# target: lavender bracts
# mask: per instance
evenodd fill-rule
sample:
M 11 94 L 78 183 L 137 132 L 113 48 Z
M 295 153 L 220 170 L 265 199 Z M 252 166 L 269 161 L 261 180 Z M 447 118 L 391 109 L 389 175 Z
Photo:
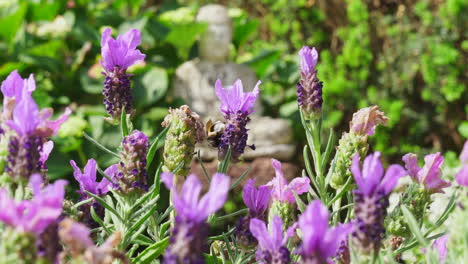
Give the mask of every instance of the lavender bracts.
M 293 236 L 296 228 L 296 224 L 292 225 L 283 235 L 283 224 L 279 216 L 275 215 L 270 222 L 267 229 L 264 221 L 255 218 L 250 221 L 250 229 L 253 235 L 258 241 L 259 246 L 256 252 L 256 259 L 259 264 L 268 264 L 272 263 L 277 264 L 287 264 L 291 263 L 291 256 L 286 244 L 289 238 Z
M 389 194 L 397 184 L 398 179 L 406 174 L 405 170 L 400 165 L 391 165 L 384 174 L 384 169 L 379 159 L 380 153 L 376 152 L 367 157 L 364 161 L 362 172 L 359 163 L 359 156 L 356 154 L 353 159 L 353 163 L 351 169 L 359 189 L 353 191 L 354 195 L 355 229 L 353 233 L 355 243 L 360 248 L 363 253 L 369 254 L 378 252 L 381 246 L 382 239 L 385 231 L 384 221 L 387 214 L 387 208 L 389 204 L 388 199 Z
M 351 224 L 341 224 L 336 227 L 330 228 L 328 224 L 329 214 L 326 207 L 318 200 L 314 200 L 307 207 L 303 214 L 299 218 L 298 224 L 302 234 L 302 242 L 297 252 L 302 258 L 301 264 L 326 264 L 330 263 L 332 258 L 336 255 L 338 249 L 342 242 L 347 240 L 348 235 L 352 228 Z
M 242 196 L 245 204 L 248 208 L 248 215 L 244 217 L 240 218 L 235 230 L 234 233 L 236 237 L 236 242 L 240 245 L 247 247 L 255 245 L 257 241 L 251 232 L 249 226 L 251 219 L 256 218 L 259 220 L 264 221 L 266 220 L 266 212 L 270 203 L 271 191 L 268 186 L 261 186 L 255 189 L 255 180 L 249 179 L 247 183 L 244 187 Z
M 144 60 L 145 55 L 135 48 L 141 43 L 141 34 L 137 29 L 132 29 L 122 35 L 119 35 L 115 40 L 111 36 L 112 29 L 107 28 L 102 32 L 101 45 L 101 51 L 102 57 L 101 64 L 105 70 L 103 74 L 106 76 L 103 89 L 104 101 L 107 113 L 111 116 L 112 121 L 119 120 L 123 109 L 129 114 L 133 113 L 131 89 L 130 88 L 130 74 L 127 74 L 127 68 L 139 61 Z
M 237 80 L 232 86 L 223 88 L 220 80 L 217 80 L 215 84 L 215 89 L 217 97 L 220 99 L 221 103 L 220 110 L 223 114 L 226 121 L 226 125 L 218 146 L 218 157 L 223 160 L 230 146 L 232 153 L 231 157 L 232 161 L 238 161 L 240 156 L 244 153 L 244 150 L 247 145 L 248 133 L 246 126 L 250 121 L 249 115 L 254 112 L 254 106 L 259 94 L 259 86 L 262 81 L 258 81 L 252 92 L 244 92 L 241 80 Z M 254 146 L 248 146 L 254 149 Z
M 301 79 L 297 84 L 297 88 L 298 104 L 301 110 L 304 114 L 305 120 L 315 119 L 319 118 L 321 114 L 323 101 L 322 94 L 322 90 L 323 84 L 317 77 L 317 71 L 315 68 L 318 58 L 318 54 L 315 48 L 310 48 L 304 45 L 299 52 L 299 55 L 301 59 Z
M 208 233 L 208 227 L 206 221 L 209 215 L 212 214 L 222 207 L 226 200 L 230 184 L 230 180 L 226 175 L 217 173 L 212 177 L 209 190 L 204 196 L 200 198 L 201 184 L 196 175 L 190 175 L 182 186 L 182 190 L 178 192 L 174 183 L 174 175 L 169 173 L 164 173 L 161 178 L 167 188 L 171 190 L 172 200 L 176 215 L 169 246 L 166 251 L 163 263 L 168 264 L 191 263 L 195 264 L 204 263 L 203 253 L 207 248 L 206 240 Z
M 119 173 L 116 175 L 119 183 L 120 193 L 128 194 L 138 189 L 141 190 L 146 191 L 148 187 L 147 185 L 148 177 L 146 168 L 147 162 L 147 156 L 149 145 L 148 138 L 142 131 L 135 130 L 129 135 L 125 137 L 122 142 L 121 160 L 118 166 Z

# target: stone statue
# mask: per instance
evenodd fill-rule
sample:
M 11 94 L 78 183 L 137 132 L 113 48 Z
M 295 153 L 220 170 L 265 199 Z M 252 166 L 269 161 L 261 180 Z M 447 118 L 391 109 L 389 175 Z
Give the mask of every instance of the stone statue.
M 222 84 L 226 86 L 231 85 L 239 78 L 242 82 L 245 90 L 252 90 L 258 80 L 254 72 L 248 66 L 229 62 L 230 46 L 232 39 L 232 22 L 224 6 L 212 4 L 202 7 L 197 15 L 196 21 L 208 23 L 208 28 L 199 40 L 199 58 L 184 63 L 176 69 L 173 93 L 174 96 L 182 98 L 190 107 L 202 117 L 204 121 L 210 120 L 214 121 L 223 119 L 219 109 L 220 103 L 215 93 L 214 85 L 217 79 L 221 80 Z M 271 157 L 283 160 L 289 160 L 295 152 L 295 147 L 292 143 L 292 129 L 288 121 L 261 116 L 262 109 L 258 99 L 252 119 L 248 126 L 250 130 L 248 144 L 255 144 L 256 151 L 246 150 L 243 156 L 246 159 L 253 159 L 259 157 Z M 217 158 L 217 149 L 211 149 L 207 146 L 201 146 L 202 159 L 211 160 Z

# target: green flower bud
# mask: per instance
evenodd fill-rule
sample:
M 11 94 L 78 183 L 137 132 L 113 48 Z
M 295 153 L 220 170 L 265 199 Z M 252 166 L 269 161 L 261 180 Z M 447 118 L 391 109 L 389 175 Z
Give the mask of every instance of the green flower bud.
M 16 231 L 14 228 L 7 227 L 2 233 L 2 242 L 0 245 L 0 263 L 13 263 L 22 264 L 37 263 L 37 259 L 36 240 L 34 234 L 21 232 Z
M 346 182 L 352 175 L 350 169 L 352 163 L 352 159 L 355 153 L 359 153 L 360 157 L 365 157 L 368 150 L 367 135 L 356 134 L 351 132 L 352 133 L 344 133 L 342 137 L 339 141 L 339 144 L 337 148 L 337 158 L 334 171 L 330 180 L 330 184 L 334 189 L 338 189 L 344 186 Z
M 205 137 L 205 133 L 203 127 L 200 117 L 187 106 L 184 105 L 176 109 L 170 109 L 162 124 L 163 127 L 170 126 L 166 136 L 164 151 L 164 160 L 163 171 L 170 172 L 174 172 L 179 164 L 183 162 L 183 167 L 176 172 L 176 175 L 184 177 L 188 175 L 192 158 L 195 151 L 195 144 L 202 141 Z
M 295 210 L 294 205 L 291 204 L 287 202 L 283 202 L 278 200 L 274 200 L 271 205 L 269 211 L 268 218 L 269 216 L 269 221 L 271 224 L 273 216 L 277 215 L 281 218 L 284 224 L 283 226 L 286 228 L 293 224 L 295 221 L 295 213 L 294 215 Z
M 387 217 L 385 221 L 386 227 L 387 232 L 397 236 L 408 237 L 411 235 L 407 222 L 403 215 L 400 205 L 404 204 L 410 211 L 414 215 L 417 220 L 423 217 L 424 213 L 431 202 L 430 193 L 424 186 L 414 183 L 409 186 L 402 195 L 402 196 L 398 204 L 395 208 Z

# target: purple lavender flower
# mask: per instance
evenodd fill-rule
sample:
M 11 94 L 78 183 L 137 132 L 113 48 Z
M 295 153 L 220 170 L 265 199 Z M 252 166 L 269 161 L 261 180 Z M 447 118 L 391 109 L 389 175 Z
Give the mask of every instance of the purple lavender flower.
M 315 68 L 318 58 L 318 54 L 315 48 L 310 48 L 304 45 L 299 52 L 299 55 L 301 59 L 301 79 L 297 84 L 297 88 L 298 104 L 300 108 L 304 113 L 306 119 L 317 118 L 321 113 L 323 100 L 322 95 L 322 90 L 323 84 L 317 77 L 317 71 Z
M 376 152 L 366 157 L 364 161 L 362 172 L 361 173 L 359 162 L 359 156 L 357 153 L 354 157 L 351 169 L 358 187 L 354 192 L 354 200 L 355 204 L 354 209 L 356 218 L 355 223 L 355 230 L 353 233 L 357 246 L 365 253 L 377 252 L 380 249 L 382 237 L 385 231 L 384 222 L 387 212 L 387 208 L 389 204 L 388 199 L 389 194 L 397 184 L 399 178 L 406 174 L 405 170 L 399 165 L 391 165 L 387 170 L 384 177 L 384 169 L 380 160 L 380 152 Z
M 460 155 L 460 159 L 462 164 L 462 167 L 458 173 L 457 172 L 456 179 L 457 183 L 463 186 L 468 187 L 468 141 L 465 141 L 463 149 Z
M 0 212 L 0 220 L 7 225 L 15 228 L 17 231 L 31 233 L 37 235 L 41 234 L 49 225 L 55 222 L 62 212 L 62 205 L 65 193 L 64 186 L 68 183 L 63 180 L 58 180 L 42 189 L 41 188 L 43 183 L 42 178 L 39 174 L 33 174 L 30 179 L 30 186 L 33 192 L 33 200 L 24 200 L 18 203 L 12 198 L 8 197 L 7 191 L 3 189 L 0 189 L 0 208 L 3 208 Z
M 142 131 L 135 130 L 129 135 L 123 138 L 122 145 L 121 160 L 118 166 L 119 172 L 117 176 L 119 183 L 120 191 L 124 193 L 129 193 L 136 189 L 145 190 L 147 189 L 147 183 L 148 177 L 146 169 L 147 159 L 146 159 L 149 146 L 148 138 Z
M 237 243 L 243 246 L 247 247 L 253 245 L 255 245 L 257 241 L 250 231 L 249 225 L 251 218 L 256 218 L 263 221 L 266 219 L 266 211 L 270 202 L 271 192 L 270 188 L 267 186 L 260 186 L 259 188 L 255 188 L 255 179 L 249 179 L 243 190 L 243 198 L 244 202 L 248 208 L 248 215 L 240 219 L 236 227 L 235 232 L 236 239 Z
M 106 194 L 109 190 L 110 181 L 106 178 L 104 176 L 100 182 L 96 181 L 97 164 L 94 159 L 89 159 L 83 171 L 78 167 L 75 161 L 71 160 L 70 163 L 74 170 L 73 176 L 78 182 L 80 186 L 80 194 L 85 195 L 84 191 L 87 191 L 96 195 L 102 196 L 102 195 Z M 117 169 L 116 166 L 118 165 L 113 165 L 106 169 L 105 173 L 111 177 L 116 175 L 112 172 Z
M 49 120 L 53 110 L 47 109 L 40 111 L 37 105 L 31 95 L 31 91 L 35 89 L 34 78 L 30 77 L 24 84 L 20 100 L 16 101 L 13 113 L 12 120 L 6 120 L 6 124 L 15 132 L 9 139 L 8 148 L 8 153 L 6 170 L 14 180 L 28 179 L 30 175 L 41 171 L 45 162 L 44 158 L 48 156 L 47 151 L 49 151 L 50 145 L 46 145 L 46 149 L 43 151 L 43 146 L 46 142 L 47 138 L 57 133 L 61 124 L 67 120 L 71 111 L 68 107 L 64 114 L 56 120 Z
M 250 229 L 253 235 L 258 241 L 259 245 L 256 254 L 256 259 L 259 264 L 268 264 L 272 263 L 279 264 L 287 264 L 291 263 L 290 253 L 286 245 L 287 242 L 290 237 L 294 236 L 296 224 L 290 226 L 284 235 L 283 232 L 283 222 L 279 216 L 275 215 L 272 219 L 267 228 L 265 222 L 255 218 L 250 221 Z
M 237 80 L 231 87 L 223 88 L 220 80 L 218 79 L 215 84 L 215 89 L 217 97 L 220 99 L 221 103 L 220 110 L 224 115 L 226 122 L 225 128 L 220 140 L 218 148 L 219 150 L 218 155 L 220 159 L 224 159 L 230 145 L 231 147 L 232 153 L 231 157 L 233 161 L 238 161 L 239 157 L 242 155 L 247 144 L 248 135 L 246 126 L 250 121 L 249 115 L 254 112 L 254 106 L 259 93 L 259 86 L 262 81 L 258 81 L 252 92 L 244 92 L 241 80 Z M 248 147 L 255 149 L 254 145 Z
M 132 97 L 130 87 L 130 74 L 127 74 L 127 68 L 136 63 L 144 60 L 145 55 L 135 48 L 141 43 L 141 33 L 136 29 L 132 29 L 122 35 L 119 35 L 116 40 L 111 37 L 111 28 L 107 28 L 102 32 L 101 45 L 101 51 L 102 57 L 101 64 L 106 72 L 102 73 L 106 76 L 104 83 L 104 88 L 103 92 L 105 105 L 107 113 L 115 120 L 119 119 L 123 109 L 128 113 L 132 113 Z
M 275 159 L 272 159 L 272 165 L 275 169 L 276 177 L 267 184 L 268 186 L 272 187 L 272 194 L 273 200 L 283 202 L 288 202 L 291 204 L 295 204 L 296 200 L 294 194 L 295 193 L 298 195 L 305 193 L 309 191 L 310 183 L 309 178 L 305 177 L 301 177 L 295 178 L 288 184 L 286 180 L 282 171 L 282 166 L 281 162 Z
M 12 71 L 6 79 L 2 82 L 1 89 L 4 99 L 3 100 L 3 111 L 2 116 L 3 120 L 11 120 L 13 111 L 15 105 L 21 98 L 23 92 L 23 88 L 26 86 L 30 94 L 35 88 L 34 78 L 32 74 L 28 78 L 23 80 L 16 70 Z
M 170 173 L 162 173 L 161 179 L 169 190 L 171 190 L 172 200 L 176 214 L 174 228 L 173 228 L 169 246 L 164 257 L 164 264 L 193 263 L 191 264 L 205 263 L 203 253 L 207 248 L 206 240 L 208 233 L 208 226 L 206 222 L 208 216 L 214 213 L 223 206 L 226 200 L 230 185 L 229 177 L 223 174 L 216 173 L 211 179 L 209 191 L 200 199 L 200 194 L 202 186 L 196 175 L 190 175 L 184 183 L 180 192 L 177 192 L 174 182 L 174 175 Z
M 426 155 L 424 159 L 425 163 L 421 169 L 418 165 L 417 154 L 409 153 L 403 156 L 403 160 L 405 163 L 405 167 L 407 170 L 409 175 L 417 182 L 424 185 L 426 189 L 433 193 L 444 193 L 443 188 L 449 187 L 451 184 L 441 179 L 441 167 L 445 159 L 438 153 Z
M 298 224 L 302 234 L 302 242 L 297 252 L 301 255 L 302 259 L 300 263 L 307 264 L 328 264 L 335 255 L 342 241 L 346 241 L 348 235 L 351 231 L 352 227 L 350 224 L 341 224 L 336 227 L 330 228 L 328 224 L 329 214 L 327 208 L 318 200 L 313 200 L 307 207 L 303 214 L 299 218 Z

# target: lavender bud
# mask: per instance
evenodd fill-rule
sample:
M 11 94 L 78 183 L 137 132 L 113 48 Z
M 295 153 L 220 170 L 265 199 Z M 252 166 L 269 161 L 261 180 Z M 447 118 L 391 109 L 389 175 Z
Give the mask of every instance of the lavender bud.
M 318 119 L 321 115 L 323 99 L 322 96 L 322 91 L 323 83 L 318 79 L 317 74 L 316 66 L 318 58 L 318 53 L 315 48 L 310 48 L 304 45 L 299 52 L 299 55 L 301 59 L 301 79 L 297 84 L 297 88 L 298 104 L 301 110 L 304 114 L 305 120 L 314 119 Z
M 13 179 L 17 180 L 21 180 L 25 182 L 29 179 L 30 175 L 34 173 L 40 172 L 43 167 L 40 161 L 40 154 L 42 150 L 43 144 L 45 140 L 43 137 L 32 135 L 25 135 L 19 136 L 11 136 L 8 143 L 8 151 L 7 162 L 5 170 Z
M 129 136 L 124 137 L 122 143 L 121 160 L 118 166 L 119 172 L 117 175 L 121 192 L 127 194 L 136 189 L 147 190 L 147 179 L 148 177 L 146 169 L 147 161 L 146 159 L 149 146 L 148 137 L 143 133 L 135 129 Z
M 113 120 L 120 120 L 121 113 L 125 108 L 126 113 L 133 114 L 132 102 L 132 98 L 130 86 L 130 75 L 126 73 L 126 69 L 120 69 L 119 67 L 115 67 L 112 71 L 103 73 L 106 77 L 104 83 L 103 96 L 104 94 L 104 104 L 107 112 Z

